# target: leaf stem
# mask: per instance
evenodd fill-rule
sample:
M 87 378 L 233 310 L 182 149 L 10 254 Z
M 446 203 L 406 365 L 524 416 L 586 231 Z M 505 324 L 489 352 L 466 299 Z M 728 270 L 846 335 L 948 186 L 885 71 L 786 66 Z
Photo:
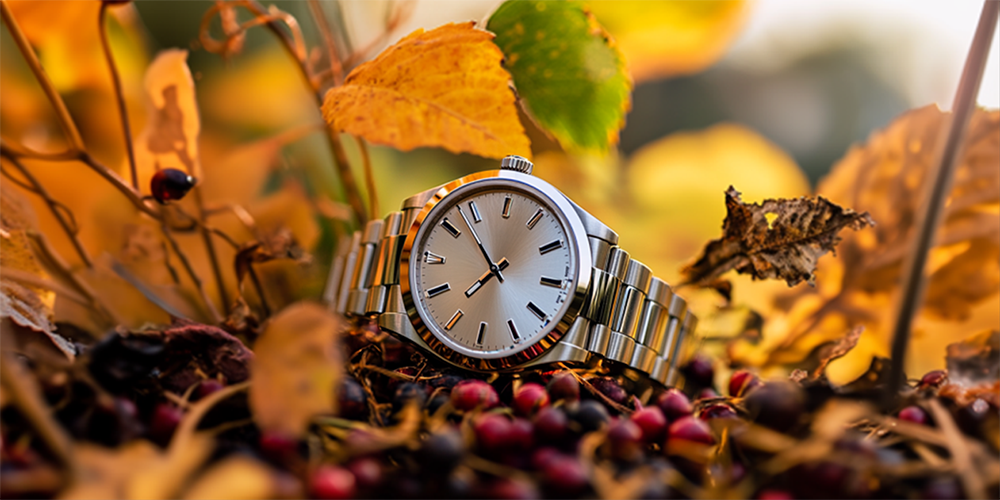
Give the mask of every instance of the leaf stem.
M 28 40 L 10 11 L 6 1 L 1 1 L 0 6 L 3 20 L 7 25 L 12 36 L 30 69 L 38 81 L 43 91 L 56 112 L 60 125 L 70 144 L 70 150 L 81 151 L 86 147 L 72 117 L 69 113 L 62 98 L 55 89 L 38 59 Z
M 366 187 L 369 197 L 369 218 L 377 218 L 379 215 L 379 208 L 377 191 L 367 143 L 364 139 L 358 136 L 354 136 L 362 157 L 365 177 Z
M 927 176 L 929 193 L 917 219 L 921 224 L 919 232 L 911 247 L 903 268 L 905 272 L 901 297 L 897 309 L 892 343 L 890 376 L 882 402 L 884 407 L 889 408 L 897 401 L 899 388 L 904 381 L 905 359 L 914 316 L 922 303 L 925 287 L 924 273 L 930 249 L 933 245 L 935 232 L 942 218 L 943 210 L 952 186 L 955 170 L 961 159 L 968 123 L 975 109 L 975 103 L 989 53 L 990 47 L 1000 12 L 1000 1 L 985 0 L 979 22 L 965 64 L 953 104 L 946 142 L 939 150 L 932 176 Z
M 165 222 L 161 224 L 161 230 L 164 236 L 170 244 L 174 252 L 178 257 L 206 305 L 213 319 L 216 324 L 221 323 L 223 319 L 214 304 L 208 296 L 200 279 L 176 240 L 171 234 L 168 226 Z
M 209 259 L 219 292 L 219 296 L 222 303 L 223 308 L 228 311 L 230 303 L 216 250 L 212 240 L 210 230 L 205 226 L 206 212 L 202 195 L 201 190 L 196 187 L 193 194 L 199 211 L 197 222 Z
M 124 136 L 126 149 L 130 170 L 133 190 L 139 191 L 137 168 L 134 151 L 134 147 L 120 75 L 115 62 L 105 25 L 106 13 L 109 4 L 102 2 L 100 10 L 98 31 L 100 35 L 101 45 L 112 81 L 119 114 Z
M 343 66 L 336 49 L 330 28 L 323 10 L 318 0 L 309 0 L 308 4 L 315 22 L 323 38 L 326 48 L 333 84 L 334 86 L 339 85 L 343 82 Z M 313 84 L 315 88 L 321 88 L 318 80 Z

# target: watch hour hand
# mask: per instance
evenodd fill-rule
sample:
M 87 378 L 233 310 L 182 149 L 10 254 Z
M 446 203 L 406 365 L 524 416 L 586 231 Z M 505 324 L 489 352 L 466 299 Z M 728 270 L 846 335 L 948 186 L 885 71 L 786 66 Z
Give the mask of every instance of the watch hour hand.
M 494 273 L 491 269 L 483 274 L 480 278 L 469 287 L 465 292 L 466 297 L 469 298 L 485 284 L 490 280 Z M 505 258 L 503 258 L 494 266 L 499 270 L 506 269 L 509 265 L 509 261 Z

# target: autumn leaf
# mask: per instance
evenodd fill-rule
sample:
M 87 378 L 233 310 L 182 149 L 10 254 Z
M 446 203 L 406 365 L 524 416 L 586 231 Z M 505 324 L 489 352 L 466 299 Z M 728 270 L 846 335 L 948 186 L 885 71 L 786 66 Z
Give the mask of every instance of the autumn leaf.
M 875 224 L 866 213 L 859 214 L 850 209 L 844 209 L 821 197 L 815 200 L 802 197 L 792 200 L 766 200 L 761 204 L 746 204 L 740 198 L 740 194 L 731 185 L 726 194 L 727 217 L 724 222 L 722 238 L 708 242 L 699 259 L 682 270 L 685 283 L 700 286 L 711 285 L 723 274 L 733 269 L 742 274 L 749 274 L 756 279 L 784 279 L 790 287 L 804 280 L 813 283 L 813 273 L 820 257 L 833 249 L 839 240 L 838 232 L 847 227 L 858 230 Z
M 492 34 L 476 29 L 469 23 L 445 25 L 429 31 L 417 30 L 384 51 L 376 58 L 357 67 L 348 76 L 343 85 L 332 89 L 325 96 L 323 110 L 326 121 L 339 131 L 362 137 L 372 143 L 383 144 L 405 151 L 418 147 L 442 147 L 454 153 L 466 152 L 490 158 L 500 158 L 511 153 L 530 157 L 530 144 L 517 115 L 514 95 L 509 88 L 510 77 L 500 64 L 504 54 L 492 43 Z
M 194 82 L 186 61 L 188 52 L 180 49 L 169 49 L 161 52 L 149 66 L 144 79 L 144 87 L 147 97 L 148 123 L 135 142 L 136 161 L 140 171 L 140 178 L 147 181 L 159 169 L 172 168 L 179 169 L 197 177 L 201 177 L 198 148 L 198 138 L 201 126 L 195 94 Z
M 312 418 L 317 415 L 332 413 L 335 409 L 334 390 L 343 369 L 335 343 L 336 336 L 341 328 L 341 320 L 319 304 L 301 302 L 288 307 L 274 317 L 254 346 L 256 355 L 252 369 L 250 393 L 250 407 L 260 428 L 298 437 L 305 433 Z
M 32 248 L 29 232 L 37 230 L 34 215 L 26 201 L 17 193 L 4 186 L 0 190 L 0 317 L 9 318 L 17 324 L 51 335 L 54 330 L 54 309 L 56 297 L 55 293 L 51 288 L 44 285 L 50 277 L 36 257 Z
M 577 2 L 525 1 L 506 1 L 492 14 L 486 27 L 497 35 L 496 42 L 506 58 L 506 68 L 510 71 L 519 94 L 538 123 L 555 137 L 566 150 L 605 152 L 618 142 L 618 135 L 625 122 L 625 115 L 631 107 L 631 80 L 626 69 L 625 61 L 614 42 L 587 9 Z
M 704 70 L 721 58 L 740 32 L 748 13 L 747 2 L 740 0 L 703 0 L 699 1 L 681 0 L 655 1 L 626 0 L 592 0 L 586 4 L 605 28 L 613 35 L 626 59 L 633 78 L 640 81 L 697 73 Z

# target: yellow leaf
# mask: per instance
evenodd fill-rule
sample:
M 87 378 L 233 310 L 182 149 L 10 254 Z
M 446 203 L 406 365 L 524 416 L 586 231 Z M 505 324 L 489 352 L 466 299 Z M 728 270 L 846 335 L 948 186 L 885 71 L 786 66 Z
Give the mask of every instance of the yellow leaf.
M 336 337 L 342 326 L 340 318 L 318 304 L 302 302 L 289 306 L 274 317 L 254 346 L 255 357 L 252 369 L 250 392 L 250 406 L 257 424 L 263 429 L 299 436 L 305 433 L 312 418 L 317 415 L 332 413 L 335 409 L 334 391 L 343 368 L 335 345 Z
M 5 186 L 0 191 L 0 317 L 10 317 L 15 323 L 39 331 L 50 333 L 54 330 L 54 318 L 55 292 L 48 288 L 40 285 L 50 278 L 35 255 L 27 232 L 36 229 L 34 215 L 27 203 L 14 191 Z
M 146 73 L 144 85 L 147 95 L 148 123 L 135 142 L 135 154 L 141 185 L 148 185 L 149 179 L 158 169 L 171 168 L 179 169 L 197 177 L 201 177 L 198 148 L 198 138 L 200 131 L 200 121 L 192 76 L 186 62 L 188 51 L 170 48 L 160 53 L 150 65 Z
M 68 90 L 91 84 L 104 84 L 108 77 L 101 54 L 98 26 L 98 13 L 102 2 L 96 0 L 40 2 L 33 0 L 16 0 L 7 2 L 15 19 L 30 42 L 39 49 L 41 61 L 54 85 L 61 90 Z
M 511 153 L 530 157 L 530 144 L 517 115 L 514 95 L 510 88 L 510 77 L 501 65 L 503 55 L 492 42 L 493 34 L 477 29 L 470 23 L 445 25 L 430 31 L 417 30 L 370 61 L 355 68 L 342 86 L 331 89 L 326 95 L 323 107 L 324 118 L 339 131 L 363 137 L 370 142 L 387 145 L 406 151 L 419 147 L 442 147 L 454 153 L 466 152 L 490 158 L 500 158 Z
M 274 469 L 259 461 L 239 454 L 233 454 L 212 467 L 199 477 L 182 497 L 186 499 L 241 499 L 248 500 L 252 499 L 289 498 L 279 490 Z
M 634 79 L 638 81 L 695 73 L 704 70 L 722 57 L 742 27 L 747 16 L 747 2 L 740 0 L 713 0 L 623 1 L 597 0 L 587 4 L 600 22 L 614 37 L 627 60 Z

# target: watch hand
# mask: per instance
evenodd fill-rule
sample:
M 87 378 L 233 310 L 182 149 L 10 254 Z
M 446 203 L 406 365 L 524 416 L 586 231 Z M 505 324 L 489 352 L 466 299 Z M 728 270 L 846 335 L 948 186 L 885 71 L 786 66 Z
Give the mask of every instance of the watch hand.
M 494 274 L 501 283 L 504 281 L 501 270 L 492 260 L 489 256 L 478 235 L 467 217 L 460 207 L 462 206 L 456 206 L 457 209 L 474 238 L 482 254 L 486 260 L 491 273 Z
M 493 275 L 493 270 L 486 272 L 466 290 L 465 294 L 467 298 L 471 297 L 474 293 L 480 289 L 484 284 L 488 282 Z M 501 271 L 509 266 L 509 261 L 505 258 L 503 258 L 497 263 L 496 267 Z

